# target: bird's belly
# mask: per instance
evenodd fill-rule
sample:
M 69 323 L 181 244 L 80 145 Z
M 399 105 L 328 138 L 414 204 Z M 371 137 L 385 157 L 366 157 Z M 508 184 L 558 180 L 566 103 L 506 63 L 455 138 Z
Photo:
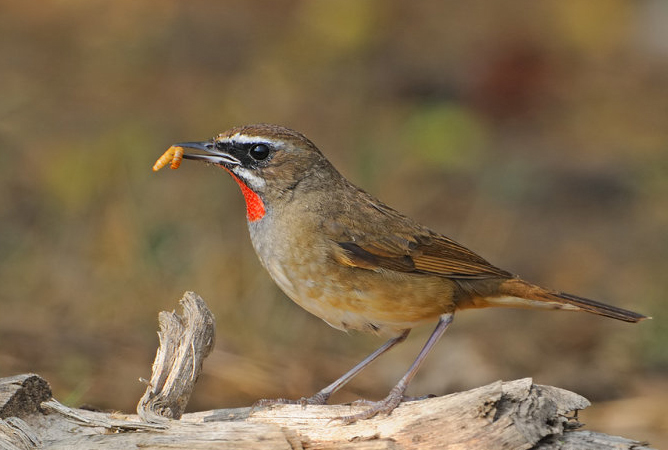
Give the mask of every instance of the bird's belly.
M 308 265 L 282 264 L 276 260 L 266 265 L 267 269 L 280 288 L 294 301 L 303 308 L 322 319 L 335 328 L 343 330 L 355 330 L 368 331 L 383 335 L 393 335 L 422 323 L 436 320 L 442 313 L 454 311 L 453 294 L 454 287 L 452 282 L 442 278 L 392 272 L 377 272 L 364 269 L 335 266 L 323 269 L 327 264 Z
M 454 311 L 455 307 L 453 299 L 456 288 L 454 282 L 446 278 L 384 270 L 377 271 L 342 265 L 329 255 L 330 241 L 308 240 L 303 236 L 318 235 L 319 229 L 311 229 L 304 225 L 319 223 L 314 219 L 308 219 L 303 210 L 285 214 L 280 217 L 300 217 L 300 233 L 285 234 L 278 231 L 297 226 L 292 223 L 273 222 L 276 218 L 272 210 L 268 209 L 267 214 L 263 219 L 249 224 L 251 239 L 256 252 L 262 264 L 280 288 L 297 304 L 337 329 L 368 331 L 383 335 L 396 335 L 419 324 L 437 320 L 441 314 Z

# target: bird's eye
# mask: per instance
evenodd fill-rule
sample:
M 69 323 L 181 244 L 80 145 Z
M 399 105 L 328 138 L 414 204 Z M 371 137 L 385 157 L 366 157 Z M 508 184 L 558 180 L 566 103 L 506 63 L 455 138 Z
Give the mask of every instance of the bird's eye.
M 268 146 L 264 144 L 257 144 L 250 148 L 249 155 L 256 160 L 264 160 L 269 156 L 270 150 Z

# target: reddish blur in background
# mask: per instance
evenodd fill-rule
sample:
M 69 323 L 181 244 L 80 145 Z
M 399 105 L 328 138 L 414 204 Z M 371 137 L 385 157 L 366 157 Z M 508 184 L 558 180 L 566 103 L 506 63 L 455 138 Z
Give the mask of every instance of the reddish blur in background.
M 186 161 L 179 171 L 150 172 L 154 161 L 173 142 L 206 139 L 234 125 L 268 121 L 296 128 L 311 138 L 347 177 L 401 211 L 479 252 L 493 263 L 540 284 L 653 315 L 655 320 L 633 325 L 583 314 L 506 310 L 465 311 L 459 315 L 410 388 L 409 394 L 442 394 L 519 376 L 577 391 L 595 403 L 580 416 L 593 429 L 668 446 L 668 328 L 666 324 L 668 279 L 668 9 L 666 1 L 387 1 L 380 0 L 310 1 L 62 1 L 20 2 L 0 1 L 0 226 L 0 376 L 36 371 L 50 381 L 58 400 L 132 412 L 144 388 L 136 379 L 148 376 L 157 345 L 157 313 L 173 309 L 185 289 L 201 294 L 217 317 L 217 344 L 189 406 L 191 410 L 248 405 L 259 398 L 308 396 L 333 380 L 382 342 L 378 337 L 338 332 L 293 304 L 277 289 L 257 261 L 247 237 L 243 200 L 236 186 L 223 171 Z M 332 399 L 336 402 L 383 397 L 412 361 L 432 327 L 417 328 L 408 341 L 372 366 Z

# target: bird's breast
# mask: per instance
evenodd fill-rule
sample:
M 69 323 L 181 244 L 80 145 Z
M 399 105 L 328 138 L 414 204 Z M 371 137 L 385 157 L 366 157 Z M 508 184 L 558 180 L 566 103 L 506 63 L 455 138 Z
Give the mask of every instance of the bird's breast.
M 261 221 L 249 223 L 252 242 L 260 261 L 283 292 L 299 305 L 337 329 L 370 331 L 378 334 L 393 335 L 424 322 L 436 320 L 441 314 L 454 310 L 453 296 L 454 284 L 449 280 L 443 278 L 411 274 L 405 274 L 386 270 L 376 271 L 340 265 L 331 254 L 332 242 L 321 231 L 296 219 L 279 227 L 272 219 L 270 209 L 268 213 Z

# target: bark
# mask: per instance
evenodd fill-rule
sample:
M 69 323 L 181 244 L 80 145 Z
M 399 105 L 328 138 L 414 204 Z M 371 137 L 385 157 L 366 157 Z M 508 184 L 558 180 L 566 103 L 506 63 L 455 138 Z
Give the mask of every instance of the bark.
M 465 392 L 403 403 L 392 414 L 345 425 L 336 418 L 358 412 L 363 406 L 340 405 L 322 406 L 279 405 L 265 408 L 224 409 L 182 414 L 201 369 L 202 362 L 213 346 L 214 319 L 203 300 L 194 293 L 186 293 L 181 301 L 184 311 L 183 316 L 164 312 L 160 314 L 160 344 L 147 390 L 137 406 L 138 414 L 97 412 L 66 407 L 53 399 L 47 382 L 33 373 L 0 379 L 0 449 L 124 449 L 133 448 L 156 449 L 348 449 L 353 450 L 410 449 L 648 449 L 643 443 L 619 437 L 581 430 L 576 413 L 590 404 L 583 396 L 555 387 L 536 385 L 529 378 L 506 382 L 497 382 Z

